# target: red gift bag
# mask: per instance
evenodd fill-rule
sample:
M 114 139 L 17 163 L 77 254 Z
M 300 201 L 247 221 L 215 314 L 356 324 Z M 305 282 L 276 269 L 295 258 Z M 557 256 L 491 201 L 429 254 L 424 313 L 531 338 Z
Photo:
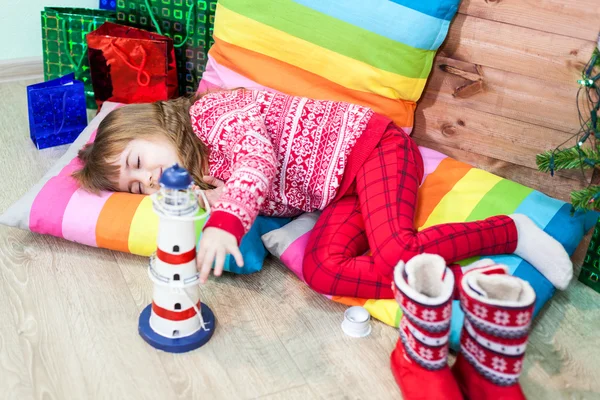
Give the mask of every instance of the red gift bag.
M 106 100 L 123 103 L 144 103 L 170 99 L 178 96 L 178 86 L 175 53 L 172 39 L 140 29 L 107 22 L 87 35 L 88 54 L 92 84 L 96 101 L 99 107 Z

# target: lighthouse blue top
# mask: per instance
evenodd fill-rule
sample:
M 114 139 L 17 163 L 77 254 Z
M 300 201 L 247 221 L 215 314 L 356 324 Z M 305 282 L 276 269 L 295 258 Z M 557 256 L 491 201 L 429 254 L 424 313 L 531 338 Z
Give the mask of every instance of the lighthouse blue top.
M 191 185 L 192 179 L 190 175 L 187 170 L 181 167 L 177 163 L 163 171 L 163 173 L 159 181 L 160 185 L 168 189 L 173 189 L 177 190 L 186 189 Z

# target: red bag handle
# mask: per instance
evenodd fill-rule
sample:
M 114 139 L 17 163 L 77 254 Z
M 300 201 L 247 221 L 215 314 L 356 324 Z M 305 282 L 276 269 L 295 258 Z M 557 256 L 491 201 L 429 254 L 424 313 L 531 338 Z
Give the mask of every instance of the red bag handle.
M 119 58 L 124 62 L 132 69 L 138 72 L 137 77 L 137 81 L 139 85 L 145 87 L 149 85 L 150 81 L 150 75 L 144 70 L 147 59 L 147 55 L 146 51 L 143 46 L 138 46 L 141 48 L 142 56 L 142 60 L 140 65 L 138 67 L 129 61 L 127 56 L 112 40 L 111 46 Z M 144 82 L 142 81 L 142 77 L 144 78 Z

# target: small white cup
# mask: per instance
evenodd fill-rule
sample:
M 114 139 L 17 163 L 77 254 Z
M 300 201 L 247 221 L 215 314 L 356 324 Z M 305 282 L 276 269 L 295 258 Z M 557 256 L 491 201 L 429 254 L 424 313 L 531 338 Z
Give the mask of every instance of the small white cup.
M 363 307 L 359 306 L 354 306 L 347 309 L 344 313 L 344 319 L 341 325 L 342 329 L 346 335 L 357 338 L 368 336 L 371 333 L 370 316 L 369 312 Z

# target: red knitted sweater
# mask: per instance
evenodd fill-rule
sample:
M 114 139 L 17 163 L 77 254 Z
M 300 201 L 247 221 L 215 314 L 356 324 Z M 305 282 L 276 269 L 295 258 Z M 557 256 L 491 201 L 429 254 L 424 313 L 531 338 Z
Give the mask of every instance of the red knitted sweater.
M 232 233 L 239 241 L 250 228 L 258 214 L 269 216 L 295 216 L 305 212 L 321 210 L 347 190 L 360 167 L 377 144 L 391 120 L 375 113 L 369 108 L 344 102 L 324 101 L 267 92 L 240 89 L 206 94 L 190 108 L 192 126 L 199 139 L 208 146 L 210 175 L 226 182 L 221 198 L 215 205 L 205 227 L 217 227 Z

